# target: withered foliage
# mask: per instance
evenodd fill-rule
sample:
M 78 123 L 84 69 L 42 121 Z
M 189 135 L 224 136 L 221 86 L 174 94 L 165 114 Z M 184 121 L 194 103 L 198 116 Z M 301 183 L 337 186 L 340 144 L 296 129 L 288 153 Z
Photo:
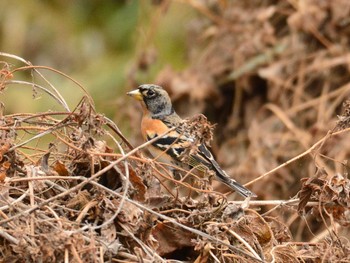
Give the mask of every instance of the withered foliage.
M 306 204 L 311 200 L 318 202 L 319 204 L 312 207 L 308 207 L 308 210 L 312 208 L 312 214 L 317 216 L 319 220 L 322 220 L 322 212 L 320 215 L 320 210 L 326 212 L 333 220 L 341 225 L 346 226 L 350 226 L 350 214 L 349 210 L 350 206 L 350 179 L 344 178 L 341 174 L 337 174 L 330 176 L 323 170 L 318 172 L 314 178 L 302 178 L 302 188 L 298 194 L 300 201 L 298 208 L 299 213 L 306 211 Z
M 55 101 L 62 111 L 49 110 L 38 113 L 6 113 L 6 101 L 1 101 L 0 118 L 0 260 L 6 262 L 273 262 L 350 262 L 349 229 L 350 218 L 349 143 L 349 83 L 349 16 L 350 8 L 347 0 L 328 1 L 310 0 L 306 1 L 190 1 L 190 6 L 201 14 L 192 22 L 188 39 L 189 66 L 179 73 L 167 67 L 158 75 L 158 82 L 168 90 L 175 102 L 175 108 L 181 115 L 204 112 L 212 123 L 218 123 L 213 142 L 213 128 L 202 115 L 186 120 L 182 127 L 201 143 L 210 144 L 215 155 L 226 171 L 243 183 L 253 180 L 248 187 L 259 196 L 256 200 L 232 201 L 236 196 L 230 193 L 222 194 L 227 188 L 211 186 L 206 177 L 194 171 L 167 165 L 144 156 L 145 143 L 134 149 L 116 123 L 95 111 L 93 101 L 83 88 L 75 83 L 72 87 L 83 92 L 82 100 L 72 110 L 57 89 L 43 74 L 51 68 L 36 67 L 16 56 L 1 53 L 0 90 L 4 95 L 14 84 L 33 89 L 34 94 L 41 93 Z M 138 70 L 147 70 L 154 59 L 147 59 L 147 49 L 142 51 Z M 162 8 L 169 1 L 161 1 L 153 8 Z M 30 72 L 31 80 L 22 80 L 25 72 Z M 337 115 L 345 101 L 345 108 L 337 121 Z M 130 74 L 130 82 L 137 82 L 133 77 L 138 74 Z
M 202 114 L 198 114 L 190 118 L 185 119 L 180 123 L 176 129 L 180 134 L 184 134 L 189 138 L 193 139 L 191 146 L 185 149 L 181 155 L 180 158 L 183 163 L 190 163 L 190 155 L 198 153 L 198 147 L 202 144 L 210 147 L 210 143 L 212 142 L 213 138 L 213 130 L 215 126 L 208 122 L 206 117 Z M 206 170 L 204 166 L 202 170 Z
M 212 123 L 218 123 L 211 148 L 219 162 L 228 173 L 242 182 L 254 181 L 250 186 L 260 199 L 271 200 L 281 199 L 299 204 L 299 209 L 282 205 L 273 207 L 263 206 L 261 213 L 266 214 L 285 224 L 291 233 L 293 242 L 299 242 L 305 252 L 309 248 L 318 255 L 307 260 L 316 261 L 317 256 L 329 261 L 341 259 L 325 252 L 324 248 L 328 243 L 330 251 L 337 247 L 346 254 L 342 246 L 348 243 L 346 238 L 340 246 L 337 241 L 349 236 L 348 226 L 349 220 L 349 139 L 350 49 L 349 20 L 350 6 L 347 0 L 325 1 L 316 0 L 298 1 L 189 1 L 189 6 L 198 11 L 198 17 L 194 18 L 188 27 L 187 48 L 188 67 L 177 71 L 168 64 L 158 75 L 156 81 L 170 93 L 177 111 L 182 116 L 192 116 L 200 112 L 204 113 Z M 274 250 L 275 254 L 287 252 L 280 260 L 292 262 L 294 252 L 290 246 L 282 246 Z M 140 52 L 140 61 L 149 56 L 156 57 L 155 50 L 146 45 Z M 153 65 L 151 61 L 149 66 L 138 69 L 143 72 Z M 327 242 L 317 245 L 327 235 Z M 162 1 L 164 10 L 169 2 Z M 131 83 L 138 83 L 137 79 L 131 79 Z M 323 177 L 318 173 L 324 169 Z
M 339 119 L 336 126 L 336 129 L 341 130 L 345 129 L 350 127 L 350 100 L 346 100 L 343 104 L 344 109 L 342 114 L 338 116 L 338 120 Z
M 316 260 L 327 249 L 334 248 L 335 253 L 329 253 L 325 258 L 333 260 L 348 258 L 348 248 L 335 233 L 320 242 L 295 242 L 288 223 L 279 218 L 248 207 L 256 201 L 234 202 L 228 201 L 227 196 L 214 191 L 206 182 L 198 188 L 198 183 L 206 179 L 178 167 L 180 174 L 193 180 L 175 180 L 165 165 L 143 157 L 140 151 L 145 145 L 134 149 L 113 122 L 95 111 L 91 98 L 87 93 L 75 108 L 71 111 L 58 90 L 46 93 L 54 98 L 66 111 L 56 112 L 1 114 L 1 129 L 0 167 L 1 175 L 1 217 L 0 224 L 1 260 L 8 262 L 60 262 L 66 260 L 73 262 L 158 262 L 175 260 L 197 262 L 251 262 L 282 261 L 295 262 L 312 258 Z M 330 177 L 324 172 L 315 178 L 305 179 L 300 194 L 299 212 L 309 209 L 331 229 L 329 218 L 343 226 L 349 224 L 349 181 L 340 175 Z M 203 115 L 186 120 L 177 128 L 185 130 L 200 143 L 209 144 L 212 139 L 212 127 Z M 0 84 L 7 89 L 16 79 L 16 67 L 11 76 Z M 32 75 L 43 76 L 35 67 L 21 67 L 23 71 L 30 70 Z M 310 201 L 318 202 L 313 206 L 309 205 Z M 41 92 L 48 92 L 41 85 Z M 170 180 L 172 189 L 167 185 Z
M 0 170 L 1 174 L 0 201 L 1 216 L 0 223 L 1 261 L 8 262 L 99 262 L 113 262 L 117 261 L 138 262 L 164 261 L 168 258 L 183 260 L 191 259 L 203 262 L 213 257 L 221 259 L 234 260 L 262 261 L 268 251 L 261 247 L 258 237 L 249 240 L 249 236 L 266 235 L 257 224 L 264 224 L 269 239 L 273 240 L 273 235 L 264 219 L 252 210 L 243 210 L 241 206 L 227 203 L 227 199 L 221 194 L 214 192 L 210 187 L 198 189 L 184 181 L 177 181 L 169 177 L 168 167 L 143 157 L 140 151 L 144 145 L 134 149 L 113 122 L 96 112 L 91 99 L 87 93 L 74 109 L 70 109 L 63 97 L 43 75 L 40 69 L 28 63 L 22 67 L 14 67 L 10 69 L 11 77 L 2 79 L 3 92 L 6 93 L 10 86 L 18 81 L 17 71 L 30 71 L 32 76 L 46 83 L 39 85 L 32 79 L 29 83 L 36 93 L 41 92 L 44 100 L 45 94 L 53 99 L 65 110 L 34 113 L 1 114 Z M 201 135 L 208 143 L 212 136 L 211 126 L 200 116 L 188 121 L 186 130 L 194 137 Z M 188 190 L 186 195 L 182 195 L 175 186 L 169 193 L 164 182 L 171 180 L 176 185 Z M 2 75 L 7 74 L 8 62 L 2 61 L 5 66 Z M 13 55 L 2 54 L 5 59 L 17 58 Z M 182 171 L 192 177 L 197 175 Z M 196 176 L 197 181 L 205 180 Z M 192 198 L 193 193 L 197 198 Z
M 178 130 L 180 134 L 185 133 L 187 134 L 185 135 L 191 138 L 194 138 L 194 144 L 204 144 L 208 146 L 210 146 L 210 144 L 213 139 L 213 130 L 215 126 L 209 122 L 208 122 L 206 117 L 202 114 L 198 114 L 190 118 L 185 119 L 179 126 L 177 129 Z

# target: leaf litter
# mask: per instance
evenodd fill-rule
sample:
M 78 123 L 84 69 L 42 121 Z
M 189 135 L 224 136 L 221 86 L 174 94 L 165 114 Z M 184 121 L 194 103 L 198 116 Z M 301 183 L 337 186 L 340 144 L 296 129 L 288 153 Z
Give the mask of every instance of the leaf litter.
M 146 157 L 143 150 L 147 143 L 134 148 L 116 124 L 95 110 L 93 100 L 81 85 L 67 76 L 51 68 L 35 66 L 23 59 L 10 54 L 1 53 L 0 89 L 3 94 L 14 84 L 32 88 L 55 100 L 63 110 L 37 113 L 6 114 L 6 102 L 1 102 L 0 189 L 0 219 L 1 260 L 7 262 L 270 262 L 349 262 L 350 183 L 348 178 L 349 138 L 349 48 L 348 21 L 349 7 L 346 1 L 328 1 L 310 0 L 301 3 L 264 1 L 259 3 L 234 1 L 191 1 L 186 3 L 200 14 L 192 23 L 189 46 L 189 66 L 179 73 L 167 66 L 158 76 L 157 82 L 166 88 L 174 100 L 175 108 L 188 114 L 204 112 L 211 122 L 218 123 L 213 142 L 212 125 L 199 115 L 187 123 L 195 136 L 212 147 L 214 153 L 224 169 L 249 185 L 258 195 L 257 200 L 234 201 L 234 196 L 223 186 L 212 185 L 193 171 L 177 166 L 181 177 L 173 176 L 166 165 Z M 62 95 L 44 76 L 45 71 L 51 71 L 71 80 L 74 86 L 83 93 L 81 101 L 71 111 Z M 29 72 L 41 82 L 25 82 L 17 72 Z M 132 70 L 147 71 L 149 67 L 144 60 L 141 67 Z M 130 83 L 136 83 L 135 74 L 130 74 Z M 336 118 L 343 105 L 343 113 Z

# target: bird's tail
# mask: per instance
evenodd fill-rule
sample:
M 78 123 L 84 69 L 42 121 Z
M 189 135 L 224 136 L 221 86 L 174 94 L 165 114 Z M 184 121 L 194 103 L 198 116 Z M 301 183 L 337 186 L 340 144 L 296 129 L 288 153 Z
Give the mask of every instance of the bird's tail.
M 229 177 L 228 176 L 224 171 L 220 169 L 222 171 L 216 171 L 216 175 L 219 180 L 244 197 L 257 197 L 256 194 L 255 194 L 245 187 L 243 186 L 233 179 Z
M 215 160 L 210 152 L 206 147 L 204 144 L 203 144 L 198 147 L 199 151 L 197 155 L 196 156 L 192 156 L 192 161 L 193 167 L 196 167 L 196 163 L 200 163 L 205 165 L 207 167 L 212 170 L 215 170 L 216 176 L 216 178 L 237 192 L 244 197 L 258 197 L 254 193 L 249 190 L 227 175 L 224 170 L 221 169 L 219 165 Z

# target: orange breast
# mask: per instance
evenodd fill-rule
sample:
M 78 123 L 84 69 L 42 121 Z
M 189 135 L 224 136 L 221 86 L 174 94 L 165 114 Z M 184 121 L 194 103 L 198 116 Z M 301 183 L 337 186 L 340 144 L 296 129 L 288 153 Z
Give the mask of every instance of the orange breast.
M 156 119 L 153 119 L 147 116 L 144 116 L 141 123 L 141 129 L 143 138 L 147 141 L 147 136 L 152 138 L 156 135 L 158 135 L 158 136 L 164 133 L 170 129 L 161 121 Z

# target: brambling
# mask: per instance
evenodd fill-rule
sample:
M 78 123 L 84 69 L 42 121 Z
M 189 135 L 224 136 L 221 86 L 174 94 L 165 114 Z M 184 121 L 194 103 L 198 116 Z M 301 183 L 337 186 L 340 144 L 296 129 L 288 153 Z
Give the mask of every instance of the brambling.
M 141 102 L 143 113 L 141 124 L 141 131 L 143 138 L 147 141 L 165 133 L 170 130 L 172 130 L 151 144 L 149 150 L 154 157 L 158 157 L 160 161 L 171 164 L 180 164 L 183 160 L 182 155 L 188 147 L 192 147 L 195 142 L 194 138 L 185 131 L 178 129 L 183 121 L 175 111 L 169 96 L 167 92 L 162 87 L 152 84 L 145 84 L 126 94 Z M 198 149 L 195 154 L 190 154 L 187 165 L 203 171 L 203 166 L 215 173 L 217 179 L 236 191 L 241 195 L 245 197 L 256 197 L 256 195 L 227 175 L 225 171 L 221 169 L 211 153 L 204 144 L 196 145 Z

